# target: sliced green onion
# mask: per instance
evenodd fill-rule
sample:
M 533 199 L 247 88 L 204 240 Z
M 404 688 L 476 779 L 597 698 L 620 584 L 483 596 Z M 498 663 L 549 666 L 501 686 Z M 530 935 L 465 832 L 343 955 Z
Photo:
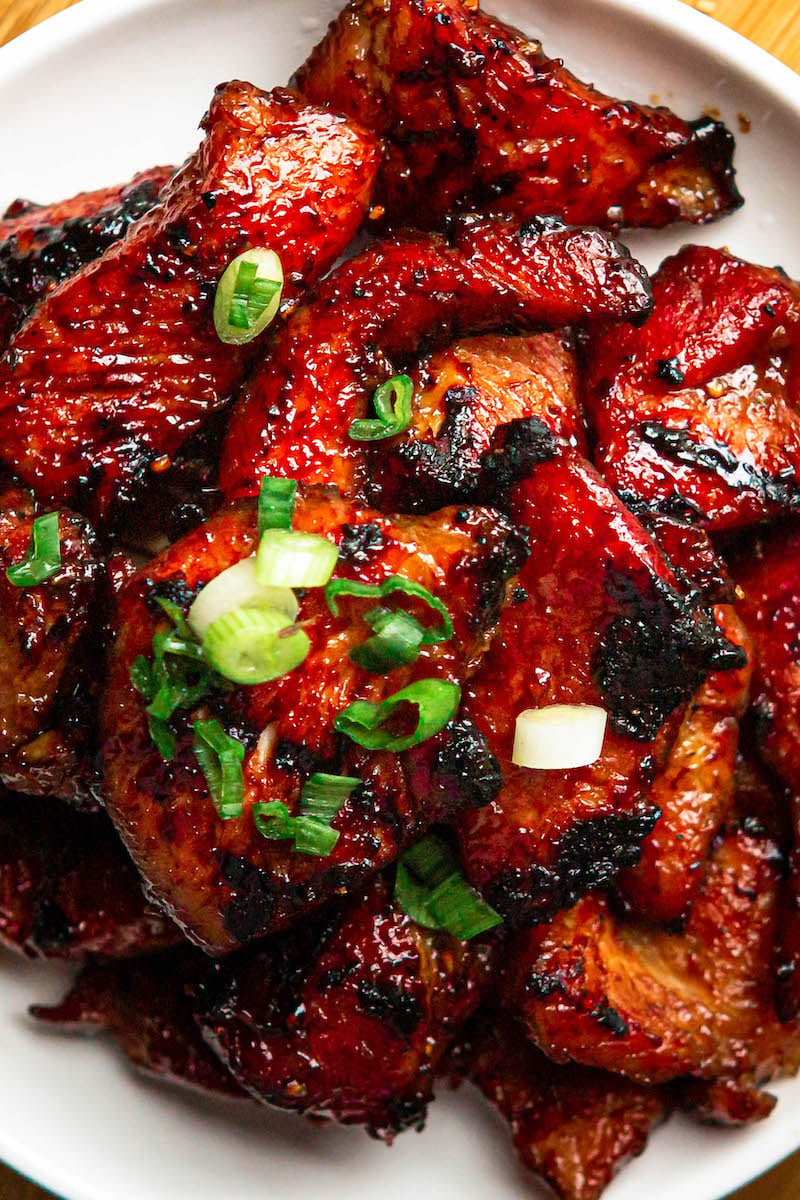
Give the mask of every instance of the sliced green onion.
M 244 786 L 242 764 L 245 752 L 244 746 L 237 740 L 226 733 L 218 720 L 194 722 L 194 751 L 207 782 L 220 819 L 227 820 L 239 817 L 243 810 Z
M 300 665 L 309 654 L 311 646 L 310 639 L 304 630 L 294 627 L 285 614 L 276 610 L 247 607 L 232 610 L 220 617 L 209 626 L 204 636 L 202 649 L 205 659 L 225 678 L 241 684 L 252 685 L 264 683 L 282 677 Z
M 453 636 L 454 628 L 447 606 L 421 585 L 400 576 L 391 576 L 380 585 L 372 585 L 344 579 L 331 579 L 326 588 L 326 600 L 330 610 L 334 616 L 339 616 L 338 596 L 348 596 L 383 599 L 396 592 L 400 592 L 408 596 L 417 598 L 442 617 L 440 625 L 433 628 L 424 628 L 423 645 L 435 644 L 448 640 Z
M 395 888 L 395 900 L 404 912 L 414 921 L 423 927 L 446 931 L 463 942 L 503 923 L 502 919 L 466 881 L 456 857 L 446 842 L 434 835 L 429 835 L 402 856 L 398 864 Z
M 177 604 L 163 597 L 157 597 L 156 601 L 160 607 L 172 622 L 181 636 L 189 640 L 193 638 L 193 633 L 182 611 Z
M 361 784 L 360 778 L 338 776 L 322 773 L 316 773 L 309 778 L 304 785 L 301 794 L 301 811 L 302 815 L 329 823 L 333 820 L 354 789 Z
M 59 528 L 59 512 L 50 512 L 34 519 L 30 543 L 23 560 L 6 569 L 6 578 L 12 586 L 23 588 L 39 586 L 57 573 L 62 564 Z
M 258 803 L 253 805 L 252 809 L 254 821 L 259 833 L 271 840 L 294 840 L 294 848 L 297 852 L 322 857 L 328 856 L 337 844 L 340 834 L 324 821 L 304 816 L 291 816 L 285 804 L 277 801 L 266 803 Z
M 131 683 L 138 692 L 149 702 L 154 698 L 157 689 L 151 665 L 144 656 L 138 656 L 131 665 L 130 672 Z
M 373 402 L 377 417 L 372 419 L 358 419 L 353 421 L 349 428 L 349 436 L 355 441 L 370 441 L 383 440 L 397 435 L 405 430 L 411 424 L 412 414 L 413 382 L 407 375 L 398 375 L 380 385 L 374 393 Z
M 308 778 L 302 790 L 299 816 L 291 816 L 285 804 L 278 801 L 253 804 L 253 818 L 259 833 L 271 840 L 294 840 L 294 850 L 300 853 L 324 857 L 328 856 L 339 842 L 340 832 L 332 829 L 330 824 L 350 794 L 362 781 L 357 778 L 317 773 Z
M 293 623 L 299 611 L 298 601 L 291 589 L 265 587 L 256 580 L 255 556 L 251 556 L 226 569 L 208 583 L 197 596 L 189 610 L 188 622 L 195 635 L 202 639 L 211 625 L 219 618 L 236 609 L 255 607 L 276 610 L 285 614 L 289 625 Z
M 374 636 L 352 650 L 349 656 L 356 664 L 376 674 L 387 674 L 401 666 L 410 664 L 418 659 L 426 630 L 416 619 L 406 612 L 379 608 L 365 614 L 365 620 L 375 632 Z
M 151 738 L 160 756 L 167 763 L 174 759 L 177 748 L 177 740 L 176 736 L 165 719 L 156 717 L 148 714 L 148 726 Z
M 460 702 L 461 690 L 458 685 L 441 680 L 423 679 L 403 689 L 379 704 L 363 701 L 355 701 L 335 718 L 334 727 L 367 749 L 400 752 L 421 743 L 437 734 L 454 717 Z M 406 704 L 416 706 L 418 710 L 417 726 L 409 736 L 396 735 L 384 727 Z
M 339 841 L 340 835 L 339 831 L 333 829 L 326 823 L 313 818 L 300 817 L 295 820 L 294 849 L 299 853 L 321 857 L 326 857 L 331 853 Z
M 141 655 L 134 659 L 129 672 L 132 685 L 147 701 L 146 711 L 151 738 L 163 759 L 168 762 L 173 759 L 176 751 L 176 738 L 168 723 L 178 709 L 192 709 L 211 689 L 223 683 L 203 659 L 202 652 L 180 610 L 169 601 L 159 599 L 159 604 L 175 625 L 173 629 L 159 630 L 152 636 L 153 658 L 151 663 Z
M 291 529 L 296 499 L 297 485 L 295 480 L 266 476 L 261 481 L 258 508 L 258 533 L 260 538 L 267 529 L 277 528 Z
M 329 582 L 338 558 L 338 548 L 332 542 L 318 535 L 282 529 L 267 529 L 261 539 L 256 557 L 256 578 L 262 586 L 297 588 L 324 587 Z
M 284 277 L 281 260 L 274 251 L 263 249 L 253 249 L 245 252 L 233 260 L 225 270 L 217 287 L 214 308 L 214 322 L 219 339 L 228 344 L 243 344 L 251 341 L 264 331 L 274 319 L 280 308 Z

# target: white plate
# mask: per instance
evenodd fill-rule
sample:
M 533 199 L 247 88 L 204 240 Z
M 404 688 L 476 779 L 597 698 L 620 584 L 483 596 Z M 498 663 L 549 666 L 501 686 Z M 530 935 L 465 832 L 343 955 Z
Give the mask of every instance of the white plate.
M 69 1200 L 352 1200 L 407 1200 L 410 1193 L 444 1200 L 511 1200 L 543 1194 L 515 1162 L 504 1126 L 468 1087 L 434 1104 L 426 1135 L 404 1134 L 390 1152 L 356 1130 L 316 1129 L 296 1118 L 199 1099 L 134 1079 L 107 1044 L 53 1036 L 34 1027 L 24 1016 L 28 1002 L 59 995 L 61 972 L 22 964 L 3 955 L 0 965 L 0 1157 Z M 339 6 L 339 0 L 86 0 L 0 51 L 0 205 L 19 194 L 45 201 L 118 180 L 156 162 L 177 161 L 193 148 L 197 124 L 215 84 L 236 75 L 266 86 L 284 82 Z M 739 138 L 738 161 L 746 209 L 720 226 L 632 238 L 650 265 L 688 239 L 727 245 L 738 252 L 800 274 L 800 78 L 717 23 L 673 0 L 488 0 L 487 6 L 544 38 L 546 48 L 614 94 L 647 101 L 653 93 L 689 117 L 706 107 L 718 109 L 735 130 L 740 112 L 752 122 L 752 133 Z M 778 1085 L 781 1102 L 769 1121 L 743 1132 L 704 1130 L 677 1119 L 657 1133 L 644 1157 L 625 1170 L 608 1192 L 608 1200 L 716 1200 L 800 1146 L 800 1081 Z

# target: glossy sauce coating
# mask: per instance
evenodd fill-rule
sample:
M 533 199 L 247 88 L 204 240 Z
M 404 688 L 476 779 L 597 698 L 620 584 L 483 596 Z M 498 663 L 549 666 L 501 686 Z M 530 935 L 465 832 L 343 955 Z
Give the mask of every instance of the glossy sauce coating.
M 234 410 L 223 453 L 221 485 L 228 497 L 255 494 L 260 475 L 265 472 L 338 487 L 344 495 L 358 494 L 372 470 L 364 445 L 349 438 L 350 422 L 365 415 L 376 386 L 414 363 L 422 345 L 441 345 L 464 335 L 502 329 L 550 328 L 609 316 L 621 320 L 642 320 L 650 310 L 649 286 L 643 269 L 618 242 L 596 230 L 573 230 L 556 221 L 469 217 L 453 221 L 446 236 L 405 233 L 371 247 L 323 280 L 314 298 L 298 309 L 275 338 L 269 360 L 254 374 Z M 386 444 L 378 442 L 374 453 L 380 464 Z
M 572 1064 L 560 1065 L 549 1060 L 526 1038 L 524 1030 L 506 1013 L 493 1014 L 485 1010 L 470 1025 L 458 1055 L 463 1073 L 473 1081 L 509 1122 L 514 1145 L 523 1164 L 546 1180 L 560 1200 L 597 1200 L 622 1167 L 645 1150 L 650 1131 L 668 1115 L 672 1105 L 667 1089 L 646 1087 L 616 1075 Z
M 546 57 L 541 45 L 463 0 L 351 0 L 294 79 L 308 97 L 354 117 L 384 138 L 385 150 L 377 196 L 391 221 L 434 225 L 448 212 L 468 210 L 556 214 L 575 224 L 660 226 L 679 220 L 703 223 L 729 213 L 743 203 L 734 184 L 732 136 L 722 124 L 705 118 L 689 124 L 665 108 L 650 108 L 608 97 L 573 76 L 559 59 Z
M 793 845 L 786 888 L 786 907 L 779 959 L 779 992 L 782 1014 L 787 1017 L 800 1016 L 800 524 L 795 519 L 760 534 L 741 546 L 731 565 L 740 590 L 739 607 L 752 633 L 756 650 L 753 696 L 755 738 L 762 756 L 787 786 L 793 798 L 789 811 L 793 832 Z
M 29 492 L 10 486 L 0 492 L 0 780 L 12 788 L 85 801 L 92 790 L 91 767 L 87 761 L 90 739 L 84 712 L 89 688 L 82 672 L 96 660 L 96 606 L 99 601 L 102 563 L 95 535 L 84 518 L 65 511 L 59 515 L 61 566 L 55 575 L 37 587 L 16 587 L 7 580 L 6 569 L 24 560 L 29 547 L 37 509 Z
M 0 223 L 0 294 L 8 297 L 19 306 L 19 323 L 47 293 L 64 280 L 98 257 L 115 242 L 122 238 L 132 225 L 155 206 L 162 190 L 176 170 L 172 167 L 157 167 L 139 173 L 127 184 L 78 195 L 60 203 L 45 206 L 19 201 L 12 205 Z
M 175 727 L 180 739 L 175 763 L 163 764 L 149 739 L 143 701 L 129 680 L 130 665 L 138 655 L 150 656 L 153 634 L 167 625 L 154 597 L 167 595 L 185 609 L 204 584 L 255 550 L 257 506 L 249 501 L 225 510 L 136 574 L 120 594 L 120 633 L 113 653 L 102 712 L 108 810 L 154 892 L 193 939 L 212 951 L 225 951 L 300 917 L 306 910 L 359 884 L 364 877 L 394 860 L 401 849 L 464 804 L 485 802 L 484 782 L 496 791 L 496 770 L 482 738 L 470 727 L 454 723 L 435 738 L 404 754 L 365 751 L 333 730 L 334 717 L 355 699 L 380 701 L 419 678 L 460 681 L 476 667 L 505 598 L 506 580 L 515 573 L 524 554 L 520 538 L 507 519 L 483 509 L 446 510 L 431 518 L 393 518 L 355 507 L 329 491 L 311 489 L 298 501 L 293 528 L 325 535 L 340 547 L 337 575 L 376 584 L 396 573 L 421 584 L 447 603 L 456 630 L 453 639 L 424 649 L 419 661 L 385 676 L 372 675 L 348 658 L 348 651 L 372 634 L 363 617 L 375 601 L 343 597 L 339 617 L 331 615 L 320 589 L 305 591 L 298 618 L 311 639 L 312 651 L 301 667 L 273 683 L 216 693 L 197 713 Z M 352 793 L 333 822 L 342 837 L 326 859 L 295 853 L 290 842 L 267 840 L 256 831 L 250 811 L 252 803 L 281 800 L 296 812 L 302 783 L 317 770 L 360 778 L 364 785 Z M 213 715 L 244 745 L 245 809 L 240 819 L 220 821 L 192 751 L 191 719 Z M 413 610 L 428 624 L 430 616 L 421 608 Z
M 175 926 L 145 898 L 138 874 L 105 815 L 75 814 L 58 800 L 0 793 L 0 944 L 32 957 L 74 960 L 94 956 L 116 958 L 145 954 L 177 943 L 181 936 Z
M 680 936 L 646 923 L 619 919 L 601 894 L 587 897 L 548 926 L 521 935 L 508 971 L 507 1003 L 525 1022 L 531 1036 L 556 1062 L 571 1059 L 592 1066 L 612 1069 L 640 1082 L 657 1083 L 685 1075 L 714 1079 L 751 1074 L 763 1080 L 771 1077 L 781 1066 L 793 1067 L 797 1054 L 797 1031 L 779 1027 L 774 1004 L 773 954 L 778 920 L 782 861 L 774 843 L 762 834 L 733 829 L 721 837 L 712 856 L 703 889 Z
M 409 430 L 372 456 L 368 493 L 377 506 L 394 511 L 432 511 L 444 504 L 473 500 L 480 494 L 486 461 L 497 429 L 511 422 L 536 417 L 554 434 L 587 452 L 584 423 L 579 401 L 579 370 L 570 331 L 522 336 L 487 335 L 462 340 L 421 360 L 414 372 L 413 418 Z
M 286 277 L 285 300 L 291 302 L 333 262 L 350 241 L 362 219 L 377 162 L 373 138 L 348 123 L 309 106 L 289 91 L 261 92 L 249 84 L 232 83 L 217 91 L 203 126 L 206 136 L 200 148 L 162 193 L 160 204 L 131 229 L 125 238 L 49 295 L 18 333 L 0 366 L 0 441 L 4 458 L 48 500 L 82 500 L 104 515 L 146 479 L 152 463 L 174 454 L 187 436 L 230 399 L 260 346 L 241 349 L 222 344 L 213 328 L 212 311 L 216 286 L 228 262 L 249 246 L 266 244 L 280 254 Z
M 656 777 L 649 794 L 662 813 L 654 830 L 644 841 L 639 863 L 621 875 L 619 882 L 622 894 L 638 915 L 665 924 L 680 922 L 700 891 L 713 841 L 731 811 L 734 803 L 736 757 L 739 741 L 739 721 L 748 707 L 753 660 L 750 638 L 732 606 L 717 606 L 714 616 L 730 642 L 743 648 L 746 658 L 741 668 L 712 673 L 690 701 L 675 743 L 663 771 Z
M 30 1012 L 39 1020 L 78 1033 L 108 1032 L 134 1067 L 146 1075 L 181 1086 L 243 1100 L 246 1096 L 205 1043 L 195 1023 L 192 1006 L 185 989 L 205 970 L 201 954 L 182 950 L 125 963 L 90 963 L 83 967 L 72 987 L 60 1003 L 52 1005 L 35 1005 Z
M 684 513 L 713 532 L 740 527 L 800 506 L 800 414 L 796 366 L 800 311 L 799 287 L 778 270 L 755 266 L 714 248 L 688 246 L 663 263 L 653 280 L 655 305 L 652 317 L 641 330 L 611 328 L 593 339 L 589 354 L 585 396 L 588 417 L 598 443 L 595 459 L 606 480 L 625 497 L 665 511 Z
M 506 609 L 484 663 L 466 691 L 465 712 L 484 731 L 503 768 L 505 789 L 487 808 L 465 814 L 458 823 L 462 852 L 470 879 L 505 916 L 519 925 L 546 919 L 592 887 L 600 885 L 637 860 L 644 837 L 652 831 L 659 813 L 648 786 L 667 756 L 677 734 L 683 708 L 713 658 L 715 634 L 707 617 L 676 590 L 676 580 L 656 545 L 586 461 L 574 451 L 563 447 L 537 466 L 512 492 L 511 512 L 529 531 L 531 553 L 520 575 L 517 601 Z M 516 716 L 524 710 L 554 704 L 597 704 L 611 712 L 603 753 L 594 766 L 568 771 L 541 771 L 511 765 Z
M 401 1129 L 422 1128 L 438 1065 L 457 1031 L 484 999 L 492 979 L 493 943 L 485 938 L 461 943 L 448 934 L 429 931 L 414 924 L 392 901 L 390 881 L 380 876 L 352 895 L 342 910 L 314 931 L 304 928 L 262 948 L 247 951 L 220 965 L 198 997 L 199 1018 L 207 1039 L 239 1083 L 258 1099 L 284 1108 L 366 1126 L 372 1134 L 390 1141 Z

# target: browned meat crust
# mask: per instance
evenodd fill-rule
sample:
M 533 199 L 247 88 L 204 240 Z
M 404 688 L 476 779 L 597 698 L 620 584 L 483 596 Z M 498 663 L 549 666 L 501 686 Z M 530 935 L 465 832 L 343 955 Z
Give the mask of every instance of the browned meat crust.
M 682 1085 L 680 1096 L 684 1109 L 703 1124 L 740 1127 L 765 1119 L 773 1112 L 777 1102 L 775 1097 L 753 1085 L 734 1079 L 724 1079 L 719 1081 L 691 1080 Z
M 800 417 L 792 368 L 800 329 L 800 289 L 779 270 L 754 266 L 720 250 L 690 245 L 664 262 L 653 281 L 655 304 L 652 318 L 640 331 L 613 327 L 594 338 L 589 357 L 585 400 L 598 443 L 595 460 L 605 477 L 628 501 L 683 514 L 715 531 L 746 525 L 800 506 Z
M 686 590 L 696 590 L 708 604 L 731 604 L 735 598 L 735 587 L 725 562 L 712 542 L 707 532 L 683 519 L 633 505 L 633 510 L 656 542 L 679 580 Z
M 218 90 L 203 125 L 206 136 L 200 148 L 162 193 L 161 202 L 98 260 L 51 292 L 17 334 L 0 367 L 0 442 L 4 459 L 45 498 L 73 503 L 79 498 L 104 515 L 143 483 L 154 461 L 160 467 L 201 424 L 230 399 L 260 347 L 236 348 L 220 342 L 211 319 L 215 287 L 228 262 L 249 245 L 268 245 L 280 254 L 287 279 L 285 301 L 291 302 L 337 258 L 359 226 L 376 168 L 376 150 L 371 136 L 281 90 L 266 94 L 248 84 L 232 83 Z
M 246 747 L 244 816 L 224 822 L 219 819 L 192 751 L 192 715 L 177 725 L 178 747 L 174 763 L 163 763 L 149 741 L 144 704 L 129 680 L 130 666 L 138 654 L 149 656 L 155 630 L 168 627 L 154 598 L 168 596 L 185 609 L 203 584 L 253 551 L 256 544 L 256 505 L 249 502 L 227 509 L 140 571 L 120 595 L 120 632 L 112 658 L 102 711 L 108 809 L 151 887 L 191 937 L 213 951 L 223 951 L 290 922 L 310 908 L 359 884 L 365 876 L 392 862 L 402 848 L 466 803 L 485 803 L 500 785 L 495 763 L 473 725 L 456 721 L 436 738 L 405 754 L 367 752 L 333 732 L 333 717 L 355 699 L 380 700 L 419 678 L 433 676 L 459 682 L 479 661 L 505 595 L 506 580 L 517 571 L 522 555 L 521 539 L 506 519 L 486 509 L 446 510 L 430 518 L 393 518 L 353 506 L 330 491 L 310 490 L 298 501 L 294 528 L 326 535 L 340 546 L 339 575 L 373 584 L 398 573 L 446 600 L 456 629 L 453 640 L 426 648 L 417 663 L 383 676 L 371 675 L 348 658 L 348 650 L 369 636 L 363 599 L 343 598 L 339 617 L 332 616 L 319 589 L 306 592 L 298 615 L 312 640 L 312 649 L 302 668 L 270 684 L 230 690 L 211 699 L 212 712 Z M 295 812 L 304 779 L 319 770 L 360 777 L 364 784 L 353 792 L 334 822 L 342 837 L 330 856 L 322 858 L 292 852 L 290 843 L 266 840 L 255 830 L 250 811 L 253 802 L 282 800 Z
M 620 876 L 621 893 L 638 915 L 665 924 L 679 924 L 700 891 L 714 838 L 730 814 L 734 803 L 736 758 L 739 739 L 739 722 L 748 704 L 753 652 L 747 633 L 731 605 L 716 608 L 716 619 L 731 644 L 743 647 L 745 661 L 742 668 L 711 673 L 690 702 L 674 746 L 665 767 L 652 786 L 649 797 L 662 813 L 654 830 L 643 843 L 640 862 Z
M 184 951 L 122 964 L 90 963 L 83 968 L 73 986 L 61 1002 L 53 1006 L 34 1005 L 30 1011 L 38 1019 L 77 1032 L 105 1031 L 111 1035 L 134 1066 L 144 1074 L 182 1086 L 245 1100 L 245 1094 L 206 1045 L 195 1023 L 191 1004 L 185 986 L 203 970 L 202 955 Z
M 308 97 L 354 117 L 383 137 L 386 149 L 376 197 L 392 221 L 435 224 L 448 212 L 466 210 L 556 214 L 576 224 L 661 226 L 679 220 L 703 223 L 735 210 L 742 202 L 734 184 L 733 137 L 721 123 L 704 118 L 689 124 L 665 108 L 649 108 L 607 97 L 574 77 L 535 42 L 464 0 L 351 0 L 294 80 Z
M 45 206 L 16 201 L 0 222 L 0 295 L 5 295 L 18 306 L 18 324 L 49 291 L 90 262 L 94 261 L 157 203 L 160 192 L 174 173 L 174 167 L 158 167 L 138 174 L 126 185 L 78 195 L 66 201 Z
M 790 861 L 780 961 L 779 984 L 781 1014 L 788 1019 L 800 1015 L 800 524 L 795 520 L 781 525 L 739 547 L 739 553 L 732 557 L 732 568 L 740 590 L 739 608 L 752 633 L 757 656 L 753 684 L 754 732 L 762 756 L 787 784 L 795 799 L 791 807 L 794 845 Z
M 734 829 L 719 840 L 711 860 L 704 885 L 681 935 L 670 934 L 649 924 L 619 919 L 601 895 L 588 896 L 550 925 L 521 935 L 508 973 L 507 1004 L 522 1018 L 531 1036 L 555 1061 L 574 1061 L 615 1070 L 643 1083 L 657 1083 L 688 1075 L 712 1081 L 727 1078 L 764 1081 L 780 1070 L 797 1067 L 798 1030 L 779 1026 L 774 1005 L 773 954 L 779 914 L 782 861 L 774 843 L 761 833 Z
M 732 570 L 739 588 L 738 606 L 753 638 L 756 654 L 756 665 L 753 684 L 753 701 L 756 717 L 756 733 L 760 749 L 766 760 L 794 791 L 800 793 L 800 521 L 794 520 L 762 534 L 741 548 L 741 553 L 732 558 Z
M 389 1141 L 404 1128 L 422 1128 L 439 1063 L 459 1029 L 479 1005 L 491 983 L 492 940 L 457 941 L 450 935 L 418 927 L 394 905 L 388 880 L 379 876 L 350 898 L 341 911 L 313 927 L 306 925 L 261 949 L 247 951 L 219 965 L 198 998 L 199 1018 L 207 1039 L 240 1084 L 260 1100 L 285 1108 L 366 1126 L 371 1134 Z
M 474 1082 L 509 1122 L 515 1147 L 523 1163 L 546 1180 L 560 1200 L 597 1200 L 616 1174 L 632 1159 L 643 1153 L 651 1130 L 667 1116 L 673 1104 L 666 1088 L 646 1087 L 609 1073 L 572 1064 L 564 1066 L 553 1063 L 528 1041 L 523 1030 L 506 1014 L 493 1015 L 487 1012 L 480 1014 L 469 1027 L 459 1054 L 463 1073 Z
M 58 795 L 81 802 L 89 802 L 96 785 L 91 761 L 91 732 L 86 723 L 87 673 L 97 666 L 97 634 L 94 607 L 98 600 L 103 567 L 95 537 L 84 518 L 62 511 L 59 520 L 62 566 L 53 577 L 38 587 L 15 587 L 6 579 L 6 569 L 24 559 L 30 543 L 36 509 L 29 492 L 11 486 L 0 490 L 0 781 L 17 790 Z
M 723 639 L 711 618 L 677 590 L 675 577 L 652 539 L 576 451 L 557 447 L 542 425 L 538 444 L 518 447 L 518 465 L 529 472 L 512 493 L 511 510 L 515 520 L 529 529 L 531 553 L 521 572 L 516 601 L 503 612 L 497 634 L 479 672 L 468 686 L 464 711 L 486 735 L 503 768 L 505 788 L 489 806 L 458 818 L 462 851 L 470 879 L 507 918 L 520 925 L 549 918 L 591 888 L 602 885 L 638 859 L 643 839 L 651 832 L 660 813 L 647 790 L 675 740 L 685 704 L 715 660 L 720 668 L 738 664 L 740 651 Z M 568 772 L 549 772 L 513 767 L 511 757 L 516 716 L 523 710 L 555 703 L 599 704 L 611 713 L 603 755 L 593 766 Z M 513 469 L 514 437 L 530 429 L 530 422 L 507 427 L 512 439 L 496 457 L 493 475 L 500 481 Z
M 331 274 L 319 287 L 316 296 L 298 310 L 275 339 L 270 360 L 254 375 L 234 411 L 223 454 L 221 486 L 229 497 L 255 493 L 262 472 L 288 476 L 309 483 L 333 484 L 345 495 L 357 494 L 386 455 L 385 442 L 376 444 L 377 466 L 348 435 L 351 421 L 364 416 L 375 386 L 414 363 L 421 346 L 440 345 L 467 334 L 503 329 L 553 328 L 607 316 L 620 320 L 643 320 L 650 308 L 648 283 L 642 268 L 620 244 L 596 230 L 573 230 L 554 220 L 470 217 L 452 221 L 446 239 L 437 235 L 403 234 L 375 245 Z
M 424 359 L 414 372 L 413 421 L 408 431 L 373 459 L 367 493 L 378 506 L 391 511 L 430 512 L 446 504 L 474 500 L 481 491 L 485 461 L 498 428 L 513 421 L 537 417 L 552 433 L 587 452 L 584 425 L 578 397 L 579 377 L 572 336 L 566 331 L 525 336 L 487 335 L 460 341 Z
M 1 793 L 0 798 L 0 944 L 35 958 L 82 959 L 89 955 L 116 958 L 148 953 L 179 941 L 178 931 L 165 915 L 146 900 L 135 868 L 105 815 L 76 814 L 58 801 Z

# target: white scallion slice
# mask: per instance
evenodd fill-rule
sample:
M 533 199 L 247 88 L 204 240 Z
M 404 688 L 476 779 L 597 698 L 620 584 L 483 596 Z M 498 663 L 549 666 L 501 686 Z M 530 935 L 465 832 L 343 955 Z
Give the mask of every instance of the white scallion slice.
M 553 705 L 539 709 L 523 711 L 517 718 L 512 760 L 518 766 L 546 770 L 566 770 L 588 766 L 596 762 L 602 752 L 608 716 L 604 708 L 588 705 Z
M 255 555 L 233 565 L 208 583 L 197 596 L 188 613 L 188 623 L 198 638 L 202 640 L 210 625 L 225 614 L 239 608 L 257 607 L 273 609 L 285 614 L 290 625 L 294 622 L 299 610 L 298 600 L 289 588 L 268 588 L 257 582 Z
M 267 529 L 262 536 L 256 557 L 256 578 L 261 585 L 273 587 L 300 588 L 323 587 L 330 581 L 338 559 L 338 548 L 325 538 L 318 535 L 283 529 Z
M 247 343 L 259 336 L 271 323 L 279 311 L 284 283 L 284 275 L 281 260 L 274 251 L 256 247 L 241 254 L 228 265 L 217 286 L 214 308 L 214 324 L 221 342 L 237 345 Z

